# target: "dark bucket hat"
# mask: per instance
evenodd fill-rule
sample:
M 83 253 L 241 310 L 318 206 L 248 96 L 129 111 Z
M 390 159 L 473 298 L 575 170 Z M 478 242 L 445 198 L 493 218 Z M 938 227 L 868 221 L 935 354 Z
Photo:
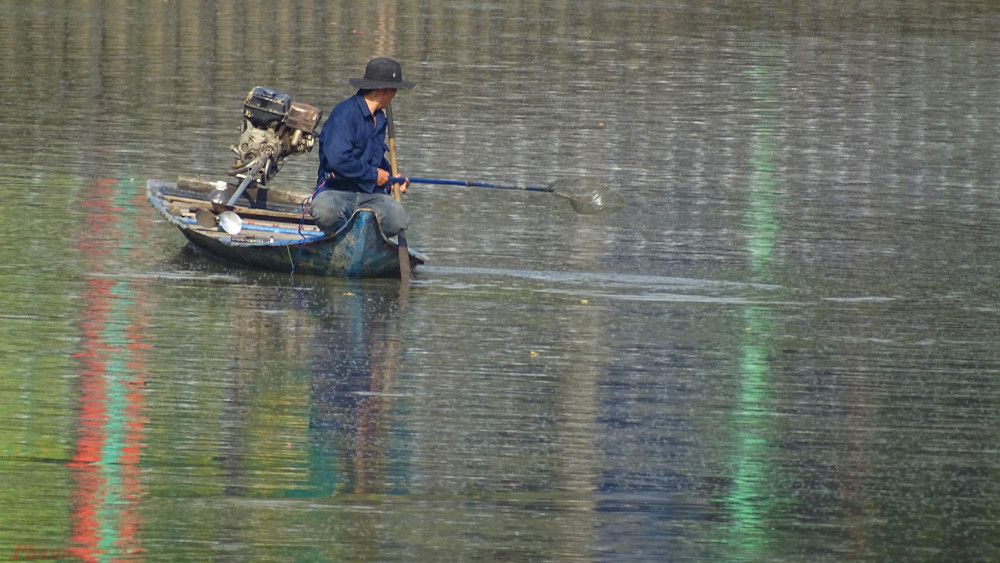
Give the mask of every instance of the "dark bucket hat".
M 408 89 L 415 87 L 415 82 L 402 80 L 401 67 L 399 63 L 391 58 L 383 57 L 370 60 L 367 64 L 364 78 L 352 78 L 348 81 L 353 86 L 360 89 L 371 90 L 383 88 Z

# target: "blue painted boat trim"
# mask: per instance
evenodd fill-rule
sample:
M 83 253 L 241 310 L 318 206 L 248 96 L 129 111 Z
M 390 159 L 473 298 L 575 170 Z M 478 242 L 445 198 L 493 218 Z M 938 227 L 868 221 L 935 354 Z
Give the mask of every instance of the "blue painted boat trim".
M 312 231 L 300 231 L 296 229 L 283 228 L 243 222 L 242 227 L 242 231 L 267 232 L 281 234 L 289 234 L 301 236 L 303 240 L 307 240 L 322 239 L 325 235 L 324 233 Z M 182 223 L 189 226 L 197 225 L 197 219 L 186 217 L 177 217 L 178 222 Z M 281 241 L 281 244 L 286 244 L 290 241 Z

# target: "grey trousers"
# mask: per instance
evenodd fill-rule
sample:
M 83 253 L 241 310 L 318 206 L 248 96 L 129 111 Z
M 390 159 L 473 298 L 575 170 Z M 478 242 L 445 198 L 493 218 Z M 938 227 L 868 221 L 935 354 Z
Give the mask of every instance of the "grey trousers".
M 333 190 L 324 190 L 314 197 L 309 207 L 309 211 L 316 223 L 324 232 L 333 233 L 340 230 L 357 209 L 368 209 L 374 212 L 386 237 L 393 237 L 408 228 L 409 218 L 403 207 L 391 196 L 386 194 Z

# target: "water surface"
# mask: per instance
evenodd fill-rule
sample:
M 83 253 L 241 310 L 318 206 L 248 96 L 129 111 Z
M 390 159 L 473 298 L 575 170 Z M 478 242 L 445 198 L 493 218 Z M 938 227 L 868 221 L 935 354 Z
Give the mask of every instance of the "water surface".
M 326 3 L 0 2 L 1 184 L 7 243 L 0 248 L 0 509 L 0 559 L 64 549 L 83 560 L 899 560 L 991 560 L 998 556 L 998 306 L 997 184 L 999 11 L 987 2 L 886 3 L 845 7 L 841 3 L 691 2 L 374 3 L 338 6 Z M 567 180 L 611 185 L 628 203 L 620 214 L 585 217 L 552 195 L 415 184 L 405 202 L 413 221 L 408 243 L 430 257 L 408 293 L 391 281 L 352 282 L 237 269 L 200 256 L 144 202 L 147 178 L 222 177 L 232 161 L 243 97 L 256 85 L 268 85 L 325 110 L 352 93 L 347 82 L 373 55 L 394 55 L 418 86 L 395 101 L 401 169 L 412 176 L 540 185 Z M 308 192 L 315 174 L 315 154 L 292 160 L 275 181 Z

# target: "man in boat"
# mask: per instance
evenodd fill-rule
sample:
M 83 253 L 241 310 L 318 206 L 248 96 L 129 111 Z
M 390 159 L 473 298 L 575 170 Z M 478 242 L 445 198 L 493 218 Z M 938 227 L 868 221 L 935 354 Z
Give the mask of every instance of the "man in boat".
M 400 63 L 390 58 L 375 58 L 368 62 L 363 78 L 351 78 L 348 83 L 359 89 L 355 95 L 341 102 L 332 110 L 323 127 L 319 137 L 319 164 L 317 186 L 309 210 L 317 225 L 326 232 L 335 232 L 347 222 L 357 209 L 365 208 L 375 212 L 383 232 L 387 237 L 397 236 L 407 228 L 410 219 L 401 205 L 391 195 L 391 167 L 386 158 L 388 147 L 385 140 L 387 119 L 384 111 L 399 90 L 413 88 L 416 83 L 402 80 Z M 410 185 L 408 179 L 399 186 L 403 192 Z

